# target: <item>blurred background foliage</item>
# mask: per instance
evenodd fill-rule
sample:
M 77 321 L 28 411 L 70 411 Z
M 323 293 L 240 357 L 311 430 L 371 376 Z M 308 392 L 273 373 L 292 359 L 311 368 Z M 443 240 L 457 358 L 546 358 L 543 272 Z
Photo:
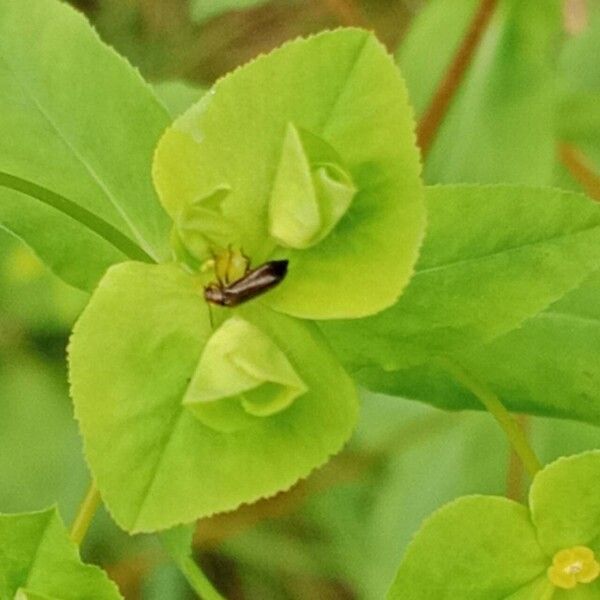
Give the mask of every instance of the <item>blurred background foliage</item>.
M 447 500 L 469 493 L 502 494 L 521 500 L 526 492 L 527 479 L 492 419 L 483 413 L 447 413 L 406 400 L 365 393 L 360 427 L 346 450 L 287 493 L 199 522 L 195 543 L 198 559 L 225 596 L 234 600 L 351 599 L 374 600 L 384 597 L 406 543 L 423 518 Z M 600 0 L 502 0 L 434 145 L 425 168 L 426 182 L 523 182 L 597 193 L 600 165 Z M 141 70 L 174 116 L 196 100 L 220 75 L 291 38 L 342 25 L 356 25 L 373 29 L 402 66 L 418 117 L 423 114 L 470 21 L 478 0 L 71 0 L 74 5 L 88 15 L 102 37 Z M 50 275 L 28 249 L 0 230 L 0 512 L 40 509 L 57 501 L 64 519 L 71 520 L 89 479 L 68 395 L 65 354 L 69 330 L 87 298 Z M 99 513 L 83 550 L 86 559 L 105 566 L 127 599 L 183 599 L 194 597 L 152 536 L 129 537 L 120 532 L 105 513 Z M 522 419 L 542 460 L 600 446 L 599 429 L 573 422 L 532 418 Z

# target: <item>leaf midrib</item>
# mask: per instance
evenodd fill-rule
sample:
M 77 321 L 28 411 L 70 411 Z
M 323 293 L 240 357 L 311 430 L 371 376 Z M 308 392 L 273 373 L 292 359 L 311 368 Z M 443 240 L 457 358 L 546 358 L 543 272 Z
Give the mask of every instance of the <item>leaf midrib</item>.
M 167 426 L 163 435 L 159 443 L 160 450 L 151 475 L 148 479 L 144 492 L 141 495 L 141 500 L 133 522 L 133 527 L 132 531 L 136 531 L 139 527 L 139 523 L 144 512 L 148 499 L 151 495 L 151 491 L 154 486 L 169 446 L 179 426 L 185 410 L 183 406 L 179 404 Z
M 529 247 L 542 246 L 549 243 L 575 237 L 596 230 L 600 230 L 600 223 L 599 223 L 571 231 L 567 233 L 563 233 L 538 240 L 525 243 L 520 245 L 507 247 L 494 252 L 452 261 L 445 263 L 422 269 L 417 268 L 413 277 L 414 278 L 422 275 L 431 273 L 442 270 L 489 259 L 503 254 L 517 251 Z
M 132 232 L 145 248 L 144 253 L 151 254 L 152 246 L 146 241 L 144 237 L 119 204 L 117 200 L 99 176 L 93 166 L 85 159 L 83 155 L 71 141 L 64 135 L 59 127 L 47 112 L 28 86 L 19 78 L 6 57 L 0 54 L 0 60 L 5 66 L 7 71 L 23 92 L 25 96 L 29 98 L 35 107 L 59 138 L 65 145 L 75 158 L 83 167 L 108 201 L 113 206 Z M 155 260 L 154 256 L 151 260 Z
M 155 260 L 132 240 L 108 222 L 80 205 L 46 188 L 16 176 L 0 171 L 0 187 L 25 194 L 49 206 L 75 221 L 104 240 L 132 260 L 138 260 L 151 263 Z
M 591 325 L 596 327 L 600 326 L 600 318 L 592 317 L 586 317 L 578 315 L 572 313 L 552 311 L 551 309 L 537 314 L 534 318 L 543 318 L 564 320 L 568 320 L 586 326 L 586 327 Z

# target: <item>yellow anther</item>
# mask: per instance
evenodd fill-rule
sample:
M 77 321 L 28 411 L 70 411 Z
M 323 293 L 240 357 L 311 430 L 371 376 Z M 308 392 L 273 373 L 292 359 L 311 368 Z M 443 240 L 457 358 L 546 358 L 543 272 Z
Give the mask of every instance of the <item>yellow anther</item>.
M 553 563 L 547 572 L 548 578 L 554 586 L 564 589 L 572 589 L 579 583 L 585 584 L 594 581 L 600 574 L 600 564 L 596 559 L 594 553 L 590 548 L 583 546 L 577 546 L 572 548 L 564 549 L 556 553 L 553 558 Z

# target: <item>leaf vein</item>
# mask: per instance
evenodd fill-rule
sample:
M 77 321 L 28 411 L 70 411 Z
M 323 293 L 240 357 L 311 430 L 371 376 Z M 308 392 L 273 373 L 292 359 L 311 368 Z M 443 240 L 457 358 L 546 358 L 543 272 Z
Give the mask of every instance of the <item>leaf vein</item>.
M 460 266 L 464 264 L 468 264 L 489 259 L 507 253 L 530 247 L 541 246 L 548 243 L 562 240 L 582 234 L 588 233 L 595 230 L 600 230 L 600 224 L 594 224 L 577 230 L 522 244 L 517 246 L 513 246 L 490 253 L 472 257 L 465 258 L 450 262 L 429 267 L 422 269 L 417 268 L 415 272 L 414 277 Z
M 29 87 L 19 78 L 6 57 L 0 54 L 0 59 L 4 64 L 8 72 L 27 97 L 29 98 L 37 110 L 77 160 L 84 168 L 105 197 L 116 210 L 147 253 L 156 261 L 156 256 L 153 255 L 152 246 L 145 239 L 141 233 L 122 208 L 112 193 L 99 176 L 95 169 L 86 159 L 77 147 L 63 133 L 59 127 L 48 113 Z

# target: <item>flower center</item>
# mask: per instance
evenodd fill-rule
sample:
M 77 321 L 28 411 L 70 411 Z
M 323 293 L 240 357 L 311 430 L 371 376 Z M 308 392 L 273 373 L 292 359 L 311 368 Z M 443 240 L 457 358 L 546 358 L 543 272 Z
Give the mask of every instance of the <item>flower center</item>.
M 569 565 L 564 569 L 566 573 L 573 574 L 575 574 L 580 573 L 583 568 L 583 565 L 581 561 L 577 561 L 572 564 Z
M 578 546 L 561 550 L 554 555 L 552 564 L 547 571 L 548 578 L 554 586 L 564 589 L 572 589 L 579 583 L 590 583 L 598 578 L 600 574 L 600 563 L 597 561 L 593 551 L 589 548 L 584 546 Z

